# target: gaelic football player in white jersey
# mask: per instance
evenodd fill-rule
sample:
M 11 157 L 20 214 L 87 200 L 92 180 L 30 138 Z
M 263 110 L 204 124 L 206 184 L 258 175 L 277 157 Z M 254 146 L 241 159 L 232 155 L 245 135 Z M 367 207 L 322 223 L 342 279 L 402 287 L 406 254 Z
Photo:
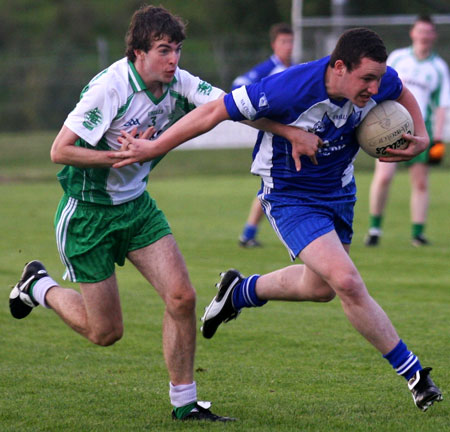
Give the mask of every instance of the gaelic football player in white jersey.
M 69 115 L 53 144 L 50 154 L 53 162 L 65 165 L 58 177 L 64 191 L 55 220 L 56 237 L 60 256 L 66 268 L 65 278 L 80 283 L 80 292 L 59 286 L 49 275 L 41 261 L 31 261 L 25 266 L 21 279 L 10 294 L 10 311 L 15 318 L 24 318 L 39 304 L 52 309 L 74 330 L 94 343 L 103 346 L 112 345 L 122 337 L 123 323 L 115 267 L 124 265 L 125 258 L 129 259 L 161 296 L 166 306 L 163 325 L 163 351 L 170 378 L 170 398 L 173 406 L 172 417 L 176 419 L 227 421 L 231 418 L 212 414 L 207 404 L 198 403 L 193 371 L 196 336 L 195 293 L 190 281 L 184 260 L 172 235 L 165 216 L 146 191 L 147 177 L 155 163 L 134 164 L 120 169 L 112 168 L 115 159 L 111 153 L 121 147 L 117 140 L 121 130 L 159 134 L 179 118 L 197 106 L 218 98 L 224 92 L 177 67 L 185 34 L 184 23 L 161 7 L 147 6 L 135 11 L 127 35 L 127 57 L 116 62 L 99 74 L 84 88 L 80 101 Z
M 353 212 L 357 194 L 352 164 L 359 150 L 354 131 L 372 107 L 384 100 L 397 100 L 411 113 L 415 128 L 415 136 L 403 134 L 409 145 L 405 150 L 390 150 L 389 161 L 396 162 L 411 159 L 426 148 L 429 141 L 419 107 L 413 95 L 402 83 L 394 69 L 386 65 L 387 53 L 383 42 L 375 32 L 363 28 L 347 30 L 340 38 L 331 56 L 292 67 L 281 73 L 267 77 L 256 83 L 238 88 L 223 98 L 198 108 L 186 116 L 155 141 L 137 139 L 125 131 L 122 143 L 127 149 L 114 155 L 125 160 L 115 165 L 119 167 L 151 159 L 166 152 L 182 142 L 208 130 L 223 120 L 257 119 L 261 117 L 275 118 L 282 124 L 300 127 L 305 131 L 296 137 L 260 132 L 253 154 L 252 173 L 259 175 L 263 181 L 259 196 L 267 217 L 289 253 L 292 260 L 299 258 L 303 264 L 289 266 L 268 274 L 245 277 L 233 269 L 223 273 L 218 285 L 219 291 L 204 313 L 202 332 L 204 337 L 212 338 L 221 323 L 237 317 L 243 309 L 262 306 L 270 300 L 329 302 L 338 296 L 348 319 L 357 331 L 382 354 L 398 374 L 406 379 L 417 407 L 424 411 L 436 401 L 442 400 L 442 393 L 430 378 L 430 368 L 422 368 L 418 358 L 399 337 L 387 315 L 371 296 L 349 254 L 353 231 Z
M 418 17 L 410 31 L 412 46 L 395 50 L 389 55 L 387 63 L 397 71 L 404 84 L 414 95 L 420 107 L 430 138 L 431 145 L 437 145 L 442 146 L 446 109 L 450 109 L 450 78 L 447 64 L 433 49 L 437 36 L 435 25 L 428 16 Z M 411 237 L 412 245 L 418 247 L 428 245 L 429 241 L 424 234 L 428 211 L 429 199 L 428 173 L 429 169 L 429 149 L 406 163 L 409 169 L 411 188 L 410 204 L 411 220 Z M 391 183 L 396 171 L 396 164 L 392 164 L 376 161 L 375 170 L 370 190 L 370 228 L 365 240 L 366 246 L 375 246 L 379 244 L 384 213 L 388 198 Z M 434 115 L 434 125 L 432 121 Z

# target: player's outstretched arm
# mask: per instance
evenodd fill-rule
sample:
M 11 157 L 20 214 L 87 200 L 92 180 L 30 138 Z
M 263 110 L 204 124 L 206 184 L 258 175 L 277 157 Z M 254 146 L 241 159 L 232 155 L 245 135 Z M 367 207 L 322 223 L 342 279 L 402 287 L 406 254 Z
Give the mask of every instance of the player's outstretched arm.
M 155 140 L 136 139 L 131 135 L 122 130 L 122 137 L 118 139 L 122 146 L 121 151 L 113 153 L 113 157 L 122 159 L 114 164 L 113 167 L 118 168 L 137 162 L 142 163 L 150 160 L 167 153 L 174 148 L 188 140 L 207 132 L 221 122 L 230 118 L 224 104 L 223 97 L 195 109 L 183 117 L 168 129 Z
M 429 144 L 429 138 L 419 106 L 413 94 L 405 87 L 403 87 L 403 91 L 397 101 L 401 104 L 408 110 L 412 117 L 414 125 L 414 135 L 407 134 L 403 134 L 403 136 L 409 143 L 408 147 L 402 150 L 386 149 L 390 156 L 386 157 L 380 157 L 379 161 L 386 162 L 397 162 L 409 160 L 416 156 L 427 148 Z

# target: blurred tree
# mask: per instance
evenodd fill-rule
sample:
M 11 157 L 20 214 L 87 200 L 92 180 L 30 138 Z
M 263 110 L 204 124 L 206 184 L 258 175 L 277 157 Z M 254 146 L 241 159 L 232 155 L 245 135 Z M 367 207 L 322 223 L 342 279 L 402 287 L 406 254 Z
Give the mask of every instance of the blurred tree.
M 100 66 L 97 48 L 99 39 L 107 43 L 109 58 L 102 60 L 102 64 L 109 63 L 124 55 L 124 37 L 131 15 L 146 0 L 13 0 L 0 0 L 0 50 L 3 66 L 0 70 L 0 127 L 4 130 L 59 127 L 77 99 L 80 91 L 87 81 L 98 72 Z M 272 23 L 283 21 L 290 22 L 291 0 L 158 0 L 154 5 L 162 4 L 173 13 L 182 17 L 188 24 L 187 30 L 188 38 L 184 45 L 181 66 L 227 90 L 234 76 L 266 57 L 270 52 L 268 29 Z M 450 0 L 377 0 L 348 0 L 346 7 L 348 14 L 364 15 L 435 13 L 449 12 Z M 316 0 L 303 2 L 304 16 L 326 16 L 330 14 L 332 0 Z

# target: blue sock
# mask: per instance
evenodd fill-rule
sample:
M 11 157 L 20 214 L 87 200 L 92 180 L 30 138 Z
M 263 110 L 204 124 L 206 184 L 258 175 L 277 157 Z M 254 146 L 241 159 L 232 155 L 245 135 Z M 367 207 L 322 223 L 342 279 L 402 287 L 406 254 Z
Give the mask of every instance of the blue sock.
M 255 225 L 252 225 L 246 224 L 244 228 L 242 233 L 242 237 L 245 241 L 247 240 L 254 239 L 257 233 L 258 229 L 259 228 Z
M 407 347 L 401 339 L 396 347 L 391 351 L 382 357 L 387 359 L 395 370 L 397 374 L 403 376 L 407 380 L 414 376 L 417 371 L 422 370 L 422 368 L 418 358 L 412 352 L 407 349 Z
M 260 275 L 253 275 L 247 278 L 246 278 L 238 285 L 234 289 L 232 302 L 235 309 L 239 310 L 244 307 L 257 307 L 262 306 L 267 303 L 267 300 L 260 300 L 257 296 L 255 291 L 256 283 Z

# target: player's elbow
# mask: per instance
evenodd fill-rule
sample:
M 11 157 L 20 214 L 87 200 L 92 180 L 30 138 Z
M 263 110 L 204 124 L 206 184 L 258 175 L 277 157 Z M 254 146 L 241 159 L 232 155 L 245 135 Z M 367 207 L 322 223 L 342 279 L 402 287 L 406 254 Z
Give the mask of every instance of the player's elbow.
M 67 164 L 67 157 L 64 153 L 65 146 L 58 145 L 55 141 L 50 151 L 50 158 L 53 163 L 58 164 Z
M 50 154 L 50 158 L 52 162 L 56 164 L 60 164 L 63 163 L 62 160 L 61 156 L 55 147 L 53 146 L 51 149 Z

